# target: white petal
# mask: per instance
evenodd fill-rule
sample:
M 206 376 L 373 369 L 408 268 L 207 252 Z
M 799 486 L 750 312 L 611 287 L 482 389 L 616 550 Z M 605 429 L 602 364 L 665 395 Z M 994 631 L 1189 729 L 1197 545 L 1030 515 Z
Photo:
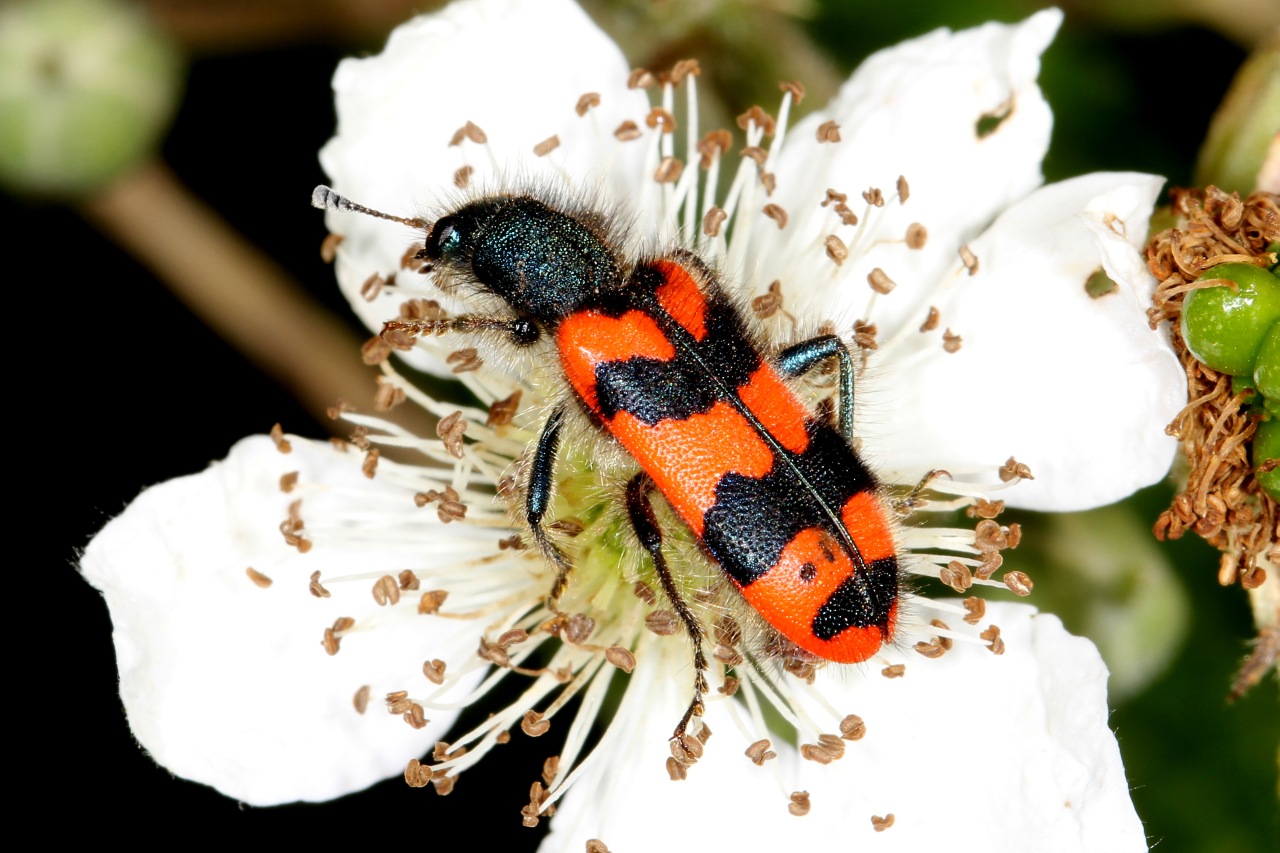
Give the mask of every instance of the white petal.
M 1014 603 L 987 609 L 1006 641 L 1006 654 L 996 657 L 984 648 L 960 644 L 938 661 L 907 654 L 905 677 L 887 680 L 869 668 L 864 672 L 838 670 L 818 684 L 839 711 L 860 714 L 868 727 L 864 740 L 848 743 L 844 757 L 826 766 L 799 760 L 793 748 L 773 744 L 780 757 L 757 768 L 742 754 L 752 737 L 740 732 L 728 714 L 728 702 L 712 702 L 707 715 L 714 732 L 703 757 L 683 782 L 670 782 L 663 767 L 666 740 L 681 703 L 674 694 L 683 682 L 655 692 L 652 712 L 626 735 L 632 753 L 612 756 L 610 767 L 626 766 L 627 772 L 605 772 L 601 790 L 585 778 L 561 803 L 543 851 L 581 851 L 589 838 L 599 838 L 614 850 L 929 850 L 1146 851 L 1143 829 L 1131 803 L 1116 741 L 1107 725 L 1106 668 L 1090 641 L 1068 635 L 1057 618 Z M 788 793 L 809 790 L 812 808 L 808 816 L 794 817 L 787 812 Z M 870 816 L 895 815 L 894 825 L 880 834 L 873 830 Z
M 370 591 L 374 577 L 413 562 L 414 552 L 318 545 L 305 555 L 286 546 L 278 529 L 290 502 L 320 482 L 354 514 L 395 490 L 394 500 L 409 501 L 412 496 L 361 477 L 358 455 L 339 453 L 326 443 L 293 440 L 293 453 L 282 455 L 266 437 L 238 442 L 227 459 L 202 472 L 147 489 L 91 542 L 82 560 L 83 576 L 103 592 L 112 618 L 123 700 L 134 735 L 155 760 L 179 776 L 213 786 L 226 795 L 256 805 L 333 798 L 401 773 L 409 758 L 421 756 L 448 728 L 456 714 L 433 714 L 431 725 L 417 731 L 386 712 L 381 698 L 390 691 L 426 686 L 417 667 L 425 657 L 461 656 L 475 640 L 457 637 L 459 623 L 425 618 L 365 631 L 378 621 Z M 332 598 L 319 600 L 307 592 L 312 571 L 332 577 L 355 567 L 370 573 L 368 581 L 332 585 Z M 339 654 L 330 657 L 320 645 L 324 629 L 342 615 L 358 619 L 355 631 L 343 639 Z M 365 684 L 372 688 L 369 709 L 362 717 L 353 707 L 353 695 Z M 282 473 L 299 471 L 300 490 L 284 495 L 277 486 Z M 249 566 L 274 580 L 270 588 L 258 588 L 245 573 Z
M 970 244 L 979 264 L 977 275 L 956 274 L 936 296 L 942 325 L 963 338 L 959 353 L 945 354 L 937 332 L 927 335 L 912 331 L 893 351 L 879 355 L 866 425 L 867 445 L 886 465 L 910 479 L 933 467 L 963 471 L 1000 466 L 1010 455 L 1029 465 L 1035 477 L 1002 494 L 1011 504 L 1033 509 L 1067 511 L 1108 504 L 1160 479 L 1169 469 L 1177 444 L 1163 429 L 1187 400 L 1183 373 L 1167 341 L 1167 331 L 1148 328 L 1146 314 L 1154 284 L 1140 253 L 1152 205 L 1163 181 L 1156 177 L 1131 174 L 1094 174 L 1043 188 L 1004 213 L 988 232 Z M 1095 299 L 1086 293 L 1085 281 L 1100 268 L 1120 285 L 1117 291 Z M 892 404 L 892 413 L 876 412 L 877 399 Z
M 1017 25 L 990 24 L 957 33 L 942 29 L 875 54 L 862 64 L 828 108 L 810 116 L 791 129 L 776 168 L 778 189 L 772 200 L 789 212 L 792 221 L 782 232 L 762 217 L 756 231 L 759 270 L 750 270 L 761 287 L 780 277 L 785 291 L 798 296 L 797 309 L 816 303 L 829 312 L 832 298 L 840 299 L 841 321 L 865 316 L 865 304 L 872 294 L 866 274 L 880 266 L 899 284 L 901 290 L 876 308 L 876 322 L 893 328 L 914 305 L 910 295 L 938 278 L 954 262 L 957 247 L 983 230 L 1000 211 L 1041 184 L 1040 164 L 1048 146 L 1053 117 L 1036 83 L 1040 57 L 1061 23 L 1061 12 L 1050 8 Z M 862 221 L 859 229 L 842 225 L 832 207 L 818 206 L 827 187 L 848 194 L 850 206 Z M 854 257 L 839 268 L 826 257 L 823 239 L 833 233 L 851 247 Z M 900 242 L 912 222 L 927 227 L 930 238 L 922 250 L 910 250 Z M 841 142 L 819 143 L 816 128 L 830 119 L 840 124 Z M 861 193 L 873 187 L 882 190 L 889 204 L 865 212 Z M 994 131 L 979 137 L 978 120 L 1007 111 L 1007 115 Z M 904 206 L 892 199 L 899 175 L 907 177 L 911 193 Z
M 342 61 L 334 77 L 339 129 L 320 154 L 335 189 L 362 204 L 399 215 L 412 215 L 457 195 L 453 174 L 467 164 L 474 168 L 473 184 L 488 189 L 509 181 L 564 187 L 567 175 L 574 187 L 598 190 L 608 198 L 627 199 L 639 185 L 647 145 L 642 142 L 620 143 L 612 133 L 624 119 L 643 127 L 649 104 L 643 92 L 625 88 L 629 67 L 615 44 L 570 0 L 544 0 L 535 4 L 510 0 L 466 0 L 397 27 L 380 56 Z M 336 264 L 339 283 L 365 324 L 376 330 L 396 315 L 405 295 L 388 294 L 367 303 L 358 291 L 372 273 L 414 275 L 398 269 L 406 248 L 421 237 L 393 224 L 352 213 L 328 213 L 329 229 L 344 236 Z M 470 121 L 483 130 L 489 142 L 484 146 L 468 141 L 450 147 L 452 136 Z M 580 95 L 598 92 L 602 103 L 581 117 L 574 111 Z M 534 146 L 555 135 L 561 146 L 544 157 L 534 156 Z M 417 350 L 409 356 L 416 366 L 448 373 Z

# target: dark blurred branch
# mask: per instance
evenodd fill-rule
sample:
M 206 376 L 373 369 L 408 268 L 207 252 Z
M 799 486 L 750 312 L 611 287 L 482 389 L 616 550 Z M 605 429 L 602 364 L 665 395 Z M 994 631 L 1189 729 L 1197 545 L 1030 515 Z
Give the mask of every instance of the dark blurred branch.
M 133 172 L 79 205 L 79 210 L 92 223 L 151 269 L 201 320 L 290 391 L 319 421 L 339 398 L 364 411 L 372 411 L 375 371 L 363 364 L 360 355 L 361 342 L 351 330 L 304 291 L 269 258 L 245 240 L 201 200 L 189 192 L 166 167 L 156 162 Z M 426 421 L 403 425 L 423 433 Z M 416 412 L 397 411 L 402 423 Z

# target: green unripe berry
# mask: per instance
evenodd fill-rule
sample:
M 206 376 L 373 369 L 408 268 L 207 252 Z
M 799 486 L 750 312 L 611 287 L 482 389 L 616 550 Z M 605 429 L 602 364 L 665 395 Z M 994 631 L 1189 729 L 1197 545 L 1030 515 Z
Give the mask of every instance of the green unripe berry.
M 1253 376 L 1254 386 L 1263 396 L 1280 402 L 1280 323 L 1275 323 L 1268 331 L 1257 354 Z
M 1201 275 L 1200 280 L 1225 279 L 1234 282 L 1235 286 L 1222 285 L 1194 290 L 1187 296 L 1183 306 L 1181 328 L 1186 344 L 1195 358 L 1215 370 L 1235 376 L 1251 374 L 1264 339 L 1274 324 L 1280 320 L 1280 278 L 1268 271 L 1250 264 L 1228 263 L 1213 267 Z
M 1253 462 L 1255 469 L 1267 460 L 1280 458 L 1280 419 L 1272 418 L 1260 423 L 1253 439 Z M 1280 467 L 1258 476 L 1258 480 L 1264 489 L 1272 498 L 1280 500 Z

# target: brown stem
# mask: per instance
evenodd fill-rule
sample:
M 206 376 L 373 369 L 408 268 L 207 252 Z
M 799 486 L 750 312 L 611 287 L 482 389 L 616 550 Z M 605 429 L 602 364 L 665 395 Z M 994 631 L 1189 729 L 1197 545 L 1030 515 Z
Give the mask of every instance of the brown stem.
M 287 388 L 318 419 L 323 420 L 327 409 L 341 398 L 363 411 L 373 410 L 374 372 L 360 361 L 361 341 L 348 327 L 308 296 L 275 262 L 247 242 L 216 213 L 195 196 L 163 165 L 155 162 L 135 171 L 78 205 L 83 216 L 151 269 L 201 320 Z M 404 424 L 411 429 L 425 424 Z

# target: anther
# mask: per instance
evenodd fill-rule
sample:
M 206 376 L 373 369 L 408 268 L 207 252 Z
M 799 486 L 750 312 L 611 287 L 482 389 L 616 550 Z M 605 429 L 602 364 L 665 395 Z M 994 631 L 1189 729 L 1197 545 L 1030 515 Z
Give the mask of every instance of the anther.
M 874 815 L 871 816 L 871 821 L 876 832 L 881 832 L 893 826 L 895 818 L 891 812 L 882 817 Z
M 417 271 L 426 264 L 425 247 L 422 243 L 416 243 L 408 246 L 402 255 L 400 262 L 400 268 L 411 271 Z
M 522 391 L 518 389 L 509 396 L 501 400 L 495 401 L 489 408 L 486 420 L 486 426 L 490 427 L 507 425 L 511 422 L 518 408 L 522 395 Z
M 464 165 L 455 170 L 453 177 L 453 184 L 459 189 L 464 189 L 469 185 L 471 177 L 474 173 L 474 167 L 470 165 Z
M 274 581 L 271 578 L 251 567 L 246 567 L 246 575 L 257 587 L 265 589 L 270 587 Z
M 571 644 L 578 645 L 585 643 L 594 631 L 596 626 L 595 620 L 583 613 L 574 613 L 565 623 L 562 632 L 562 639 Z
M 881 294 L 888 294 L 896 287 L 896 283 L 880 268 L 876 266 L 867 276 L 868 282 L 874 291 Z
M 443 441 L 446 449 L 453 456 L 459 459 L 463 458 L 463 436 L 466 430 L 467 423 L 464 418 L 461 411 L 456 411 L 438 421 L 436 429 L 437 436 Z
M 403 388 L 389 381 L 383 375 L 378 375 L 376 379 L 377 385 L 374 398 L 374 407 L 376 411 L 387 412 L 406 401 L 407 396 Z
M 949 328 L 944 331 L 943 338 L 943 350 L 949 354 L 953 354 L 957 352 L 961 349 L 963 341 L 962 337 Z
M 415 730 L 419 730 L 425 727 L 429 722 L 425 715 L 423 707 L 419 703 L 411 703 L 409 709 L 402 714 L 402 718 Z
M 645 624 L 647 629 L 660 636 L 669 636 L 675 634 L 678 627 L 675 614 L 671 611 L 663 609 L 653 611 L 646 615 Z
M 758 319 L 767 319 L 772 317 L 783 307 L 783 298 L 781 292 L 781 281 L 776 279 L 769 286 L 768 292 L 753 299 L 751 304 L 753 313 Z
M 585 853 L 610 853 L 610 852 L 606 845 L 599 839 L 590 839 L 586 842 Z
M 291 453 L 292 448 L 290 442 L 285 437 L 283 428 L 280 423 L 275 423 L 270 431 L 270 437 L 274 443 L 277 451 L 283 454 Z
M 920 223 L 916 222 L 908 226 L 905 238 L 905 242 L 910 249 L 916 250 L 924 248 L 927 242 L 928 233 L 926 227 Z
M 973 582 L 973 577 L 968 567 L 957 560 L 953 560 L 941 569 L 939 579 L 958 593 L 963 593 L 971 587 Z
M 368 479 L 374 479 L 377 467 L 380 457 L 380 452 L 376 447 L 368 450 L 362 463 L 362 473 Z
M 905 204 L 909 198 L 910 194 L 910 189 L 906 177 L 900 175 L 897 180 L 897 191 L 900 204 Z
M 700 165 L 704 170 L 709 168 L 713 160 L 728 151 L 733 143 L 733 138 L 729 131 L 722 128 L 707 133 L 697 144 L 696 148 L 700 155 Z
M 1000 635 L 1001 633 L 999 627 L 995 625 L 991 625 L 980 633 L 979 637 L 988 643 L 988 647 L 991 652 L 996 655 L 1002 655 L 1005 649 L 1005 645 L 1003 640 Z
M 343 235 L 330 232 L 326 235 L 321 245 L 320 254 L 322 261 L 327 264 L 331 264 L 335 259 L 338 248 L 344 239 Z
M 423 675 L 433 684 L 438 686 L 443 683 L 446 669 L 446 663 L 438 658 L 423 662 Z
M 320 572 L 316 571 L 311 574 L 309 589 L 311 595 L 318 598 L 329 598 L 331 594 L 320 582 Z
M 1005 502 L 1002 500 L 991 501 L 984 498 L 978 498 L 973 505 L 968 506 L 965 511 L 967 516 L 971 518 L 994 519 L 1005 509 Z
M 541 773 L 542 781 L 545 786 L 550 787 L 555 780 L 559 772 L 560 760 L 559 756 L 552 755 L 545 759 Z
M 401 714 L 406 712 L 412 704 L 407 691 L 395 691 L 385 695 L 385 702 L 389 713 L 395 715 Z
M 755 104 L 747 111 L 736 118 L 737 127 L 746 132 L 752 124 L 762 129 L 765 135 L 773 136 L 776 126 L 775 119 L 759 106 Z
M 586 528 L 582 522 L 573 518 L 563 518 L 555 521 L 548 527 L 552 530 L 571 538 L 575 538 L 583 533 Z
M 775 221 L 780 230 L 785 228 L 788 220 L 787 212 L 780 206 L 770 202 L 763 207 L 762 212 L 767 216 Z
M 670 739 L 669 744 L 672 756 L 676 761 L 684 765 L 691 765 L 697 762 L 704 754 L 704 745 L 702 741 L 691 735 L 685 733 Z
M 361 348 L 361 354 L 362 362 L 369 367 L 385 362 L 395 348 L 402 348 L 406 350 L 412 348 L 412 342 L 405 341 L 403 347 L 394 346 L 403 340 L 399 338 L 389 339 L 385 332 L 382 334 L 376 335 L 365 341 Z
M 950 637 L 940 636 L 935 638 L 944 650 L 949 650 L 954 646 L 954 641 Z M 948 625 L 940 619 L 934 618 L 930 623 L 932 627 L 945 631 L 951 630 Z
M 589 110 L 600 105 L 601 99 L 599 93 L 593 92 L 588 92 L 580 96 L 575 106 L 575 112 L 580 117 L 585 116 Z
M 379 606 L 394 605 L 400 601 L 400 589 L 395 579 L 390 575 L 383 575 L 373 584 L 372 594 L 375 601 Z
M 537 737 L 546 733 L 550 728 L 550 722 L 542 717 L 537 711 L 529 710 L 524 715 L 522 719 L 521 726 L 522 731 L 527 735 L 531 737 Z
M 536 144 L 533 149 L 535 156 L 541 157 L 545 156 L 560 146 L 560 141 L 558 135 L 553 135 Z
M 654 175 L 655 181 L 661 184 L 672 183 L 678 181 L 683 171 L 683 164 L 681 160 L 672 156 L 667 156 L 662 159 Z
M 487 136 L 482 129 L 469 120 L 465 125 L 457 130 L 451 138 L 449 145 L 451 147 L 460 145 L 464 139 L 477 144 L 485 144 L 487 141 Z
M 634 595 L 639 599 L 649 605 L 655 604 L 657 600 L 656 593 L 646 584 L 642 581 L 636 581 L 632 590 Z
M 1018 571 L 1011 571 L 1003 576 L 1002 581 L 1008 588 L 1016 594 L 1024 597 L 1030 594 L 1034 586 L 1031 580 L 1024 572 Z
M 668 757 L 665 762 L 665 766 L 669 776 L 672 781 L 682 781 L 687 778 L 688 766 L 678 761 L 673 757 Z
M 790 794 L 790 803 L 787 810 L 794 816 L 798 817 L 807 815 L 811 807 L 809 791 L 798 791 Z
M 634 669 L 636 665 L 636 659 L 634 654 L 629 650 L 621 646 L 615 644 L 606 649 L 605 656 L 606 660 L 612 665 L 625 673 L 630 674 Z
M 883 207 L 885 202 L 882 190 L 876 187 L 872 187 L 862 193 L 862 197 L 868 205 L 878 207 Z
M 614 131 L 615 138 L 622 142 L 633 141 L 642 137 L 643 133 L 635 122 L 630 120 L 624 120 Z
M 549 792 L 545 791 L 541 782 L 534 782 L 531 787 L 529 804 L 521 808 L 522 822 L 525 827 L 532 828 L 538 825 L 543 803 L 545 803 Z
M 723 664 L 727 667 L 735 667 L 742 663 L 744 658 L 736 649 L 731 646 L 723 644 L 717 644 L 712 654 L 715 659 Z
M 452 365 L 452 372 L 456 374 L 475 371 L 481 367 L 484 362 L 478 355 L 478 351 L 474 348 L 465 348 L 450 353 L 446 358 L 446 363 Z
M 713 205 L 707 212 L 703 220 L 703 230 L 706 235 L 710 237 L 714 237 L 719 236 L 721 227 L 728 217 L 728 214 L 722 209 Z
M 416 788 L 426 787 L 432 780 L 432 774 L 430 766 L 422 765 L 418 759 L 410 759 L 404 772 L 404 778 L 409 787 Z
M 870 351 L 878 349 L 878 344 L 876 339 L 877 331 L 877 325 L 861 320 L 856 320 L 853 326 L 853 339 L 855 344 L 861 349 Z
M 840 127 L 833 119 L 828 122 L 824 122 L 818 126 L 818 142 L 840 142 Z
M 925 657 L 933 659 L 941 657 L 946 652 L 936 638 L 927 642 L 921 641 L 916 643 L 914 647 L 915 651 Z
M 985 600 L 975 596 L 971 596 L 964 599 L 962 603 L 967 613 L 963 620 L 970 625 L 975 625 L 979 623 L 985 615 Z
M 821 765 L 825 765 L 830 764 L 837 757 L 821 746 L 813 744 L 803 744 L 800 748 L 800 755 L 806 760 L 812 761 Z
M 967 245 L 961 245 L 959 249 L 959 255 L 970 276 L 975 275 L 979 268 L 979 262 L 976 256 Z
M 652 86 L 656 83 L 656 78 L 651 72 L 643 68 L 636 68 L 630 72 L 627 81 L 627 85 L 628 89 L 648 88 Z
M 420 598 L 418 606 L 418 613 L 424 615 L 430 615 L 438 612 L 447 598 L 448 594 L 447 590 L 435 590 L 433 591 L 424 592 Z
M 866 725 L 860 716 L 850 714 L 840 721 L 839 727 L 841 732 L 840 737 L 845 740 L 854 741 L 860 740 L 866 735 Z
M 364 685 L 356 691 L 353 697 L 353 706 L 357 713 L 361 715 L 366 713 L 371 692 L 371 687 L 368 685 Z
M 362 284 L 359 291 L 362 298 L 367 302 L 371 302 L 379 296 L 387 282 L 385 277 L 380 273 L 375 272 L 367 278 Z
M 736 693 L 740 686 L 741 682 L 739 678 L 731 676 L 727 676 L 721 686 L 716 691 L 727 697 L 731 697 Z
M 646 126 L 652 129 L 656 129 L 660 128 L 662 133 L 672 133 L 676 128 L 676 123 L 673 115 L 668 111 L 661 107 L 653 107 L 645 119 Z
M 792 94 L 793 102 L 797 105 L 802 102 L 806 94 L 805 88 L 799 81 L 784 81 L 779 83 L 779 90 Z
M 701 72 L 700 65 L 696 59 L 683 59 L 676 62 L 673 66 L 669 74 L 670 79 L 673 85 L 680 85 L 687 76 L 700 76 Z
M 882 669 L 881 674 L 887 678 L 897 678 L 902 677 L 905 673 L 905 664 L 893 664 Z
M 1003 564 L 1003 557 L 998 551 L 992 550 L 983 553 L 981 564 L 974 571 L 975 577 L 984 581 L 989 579 Z
M 1008 482 L 1018 479 L 1034 480 L 1035 479 L 1030 469 L 1026 464 L 1017 462 L 1015 458 L 1011 456 L 1004 465 L 999 468 L 998 475 L 1002 482 Z
M 835 235 L 829 235 L 824 239 L 825 250 L 828 257 L 839 267 L 848 258 L 849 252 L 847 247 L 841 239 Z

